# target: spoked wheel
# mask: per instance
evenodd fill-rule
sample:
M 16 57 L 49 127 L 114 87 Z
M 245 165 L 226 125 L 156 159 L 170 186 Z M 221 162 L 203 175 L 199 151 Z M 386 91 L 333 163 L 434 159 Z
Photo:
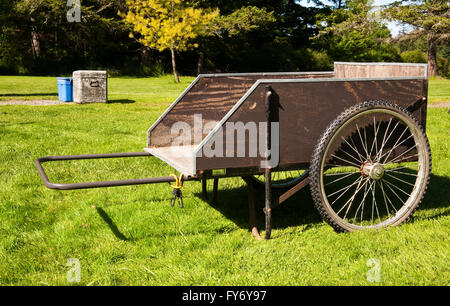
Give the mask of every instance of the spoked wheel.
M 291 170 L 289 171 L 280 171 L 271 173 L 271 184 L 272 188 L 280 189 L 287 188 L 291 187 L 296 184 L 308 177 L 308 170 Z M 264 175 L 256 175 L 252 177 L 258 184 L 264 185 L 265 181 Z
M 331 123 L 322 135 L 314 151 L 310 168 L 310 186 L 315 205 L 324 219 L 338 231 L 349 231 L 380 228 L 397 225 L 407 220 L 418 206 L 424 195 L 428 184 L 431 167 L 431 155 L 428 141 L 424 132 L 417 121 L 411 114 L 400 107 L 386 102 L 366 102 L 347 109 Z

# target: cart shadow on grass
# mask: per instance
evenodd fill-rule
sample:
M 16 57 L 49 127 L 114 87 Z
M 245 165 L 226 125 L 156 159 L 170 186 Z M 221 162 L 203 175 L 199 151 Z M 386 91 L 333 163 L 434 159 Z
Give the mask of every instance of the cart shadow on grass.
M 309 190 L 309 188 L 305 188 L 274 210 L 273 229 L 285 229 L 291 227 L 301 227 L 302 232 L 309 230 L 315 224 L 324 222 L 315 209 Z M 211 192 L 208 193 L 209 198 L 206 202 L 225 217 L 233 222 L 241 229 L 250 229 L 250 225 L 248 217 L 247 190 L 245 186 L 229 189 L 221 190 L 219 182 L 219 189 L 217 199 L 214 203 L 211 199 Z M 450 193 L 450 177 L 431 174 L 430 181 L 427 193 L 417 211 L 432 210 L 449 207 Z M 119 240 L 128 241 L 138 240 L 141 238 L 134 238 L 128 237 L 120 231 L 119 227 L 103 208 L 96 207 L 97 213 L 109 227 L 111 231 Z M 264 203 L 264 192 L 256 192 L 255 200 L 257 215 L 257 225 L 262 231 L 264 228 L 264 215 L 263 211 Z M 412 218 L 407 222 L 413 222 L 416 220 L 434 220 L 448 215 L 450 211 L 447 209 L 436 213 L 429 216 Z M 202 192 L 195 192 L 193 196 L 202 199 Z M 219 234 L 223 231 L 219 230 L 216 232 Z
M 321 223 L 322 219 L 315 210 L 310 193 L 309 188 L 305 188 L 273 210 L 273 229 L 283 229 L 291 227 L 306 226 L 302 231 L 308 229 L 313 224 Z M 231 189 L 221 190 L 219 181 L 219 188 L 216 202 L 212 200 L 211 192 L 208 193 L 209 199 L 205 200 L 210 206 L 222 214 L 226 218 L 230 220 L 242 229 L 250 229 L 249 216 L 249 209 L 247 201 L 247 186 Z M 255 191 L 256 226 L 262 230 L 264 229 L 264 188 Z M 202 198 L 201 192 L 193 194 L 198 197 Z
M 135 100 L 127 99 L 115 99 L 111 100 L 108 100 L 107 104 L 116 104 L 114 103 L 121 104 L 131 104 L 136 102 Z
M 323 220 L 317 212 L 310 194 L 309 188 L 304 188 L 295 195 L 273 211 L 273 229 L 284 229 L 290 227 L 305 226 L 301 231 L 305 231 L 315 224 L 323 222 Z M 220 184 L 219 186 L 218 199 L 214 204 L 211 200 L 207 200 L 210 205 L 228 219 L 232 220 L 238 227 L 250 229 L 248 217 L 248 208 L 246 200 L 247 192 L 245 187 L 236 188 L 229 190 L 220 190 Z M 439 208 L 445 208 L 450 206 L 450 178 L 446 176 L 442 176 L 431 174 L 427 192 L 424 198 L 418 208 L 418 212 L 425 210 L 433 210 Z M 263 211 L 264 203 L 264 190 L 256 193 L 255 200 L 257 215 L 258 228 L 264 230 L 264 215 Z M 423 218 L 427 220 L 437 219 L 449 214 L 449 209 Z M 196 196 L 202 197 L 202 193 L 195 193 Z M 408 222 L 414 222 L 414 216 Z M 422 219 L 416 216 L 415 220 Z
M 427 192 L 422 202 L 419 206 L 418 211 L 425 210 L 433 210 L 439 208 L 448 208 L 450 205 L 450 177 L 446 176 L 442 176 L 431 174 Z M 447 209 L 442 212 L 438 212 L 431 216 L 425 218 L 423 219 L 431 220 L 440 218 L 448 215 L 450 211 Z

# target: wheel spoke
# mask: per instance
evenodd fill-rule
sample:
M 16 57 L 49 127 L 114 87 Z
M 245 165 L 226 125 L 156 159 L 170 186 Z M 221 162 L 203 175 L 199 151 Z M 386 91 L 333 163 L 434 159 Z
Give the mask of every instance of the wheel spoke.
M 339 157 L 333 154 L 330 156 L 340 159 L 342 161 L 346 162 L 356 167 L 358 167 L 360 166 L 354 163 Z
M 367 156 L 367 160 L 371 161 L 371 157 L 369 153 L 368 144 L 366 132 L 366 128 L 364 128 L 364 137 L 365 145 Z
M 418 167 L 418 165 L 411 166 L 405 165 L 403 166 L 402 164 L 402 167 L 394 168 L 388 168 L 384 170 L 387 171 L 392 171 L 396 170 L 395 171 L 403 169 L 408 169 L 418 171 L 418 169 L 412 169 Z
M 407 126 L 401 135 L 397 140 L 393 147 L 387 152 L 381 156 L 380 155 L 379 162 L 388 152 L 388 154 L 384 160 L 383 164 L 387 162 L 386 161 L 389 157 L 393 150 L 394 150 L 403 143 L 407 140 L 413 136 L 412 134 L 407 138 L 400 143 L 398 145 L 398 141 L 402 138 L 404 134 L 408 129 L 408 127 Z
M 393 178 L 399 181 L 414 187 L 415 185 L 405 181 L 394 176 L 387 173 L 385 174 L 388 175 L 388 176 Z
M 362 176 L 361 176 L 354 182 L 350 185 L 339 190 L 327 196 L 328 197 L 330 197 L 335 194 L 343 190 L 345 191 L 339 196 L 339 197 L 334 200 L 331 204 L 332 205 L 342 196 L 353 186 L 359 183 L 363 178 Z
M 386 162 L 385 164 L 389 164 L 392 163 L 400 157 L 404 155 L 409 152 L 415 148 L 416 148 L 416 144 L 413 145 L 415 146 L 413 146 L 396 157 L 395 157 L 392 159 Z
M 362 221 L 362 216 L 364 207 L 365 199 L 367 195 L 370 190 L 370 188 L 368 191 L 368 184 L 366 184 L 364 188 L 364 193 L 363 198 L 358 207 L 355 213 L 354 220 L 356 221 L 357 216 L 358 212 L 362 205 L 361 214 L 361 219 Z
M 339 153 L 340 152 L 343 152 L 344 153 L 348 156 L 355 160 L 356 162 L 360 163 L 364 162 L 350 154 L 346 151 L 344 149 L 340 149 Z
M 367 194 L 370 191 L 371 187 L 367 188 L 368 185 L 371 185 L 370 180 L 366 180 L 364 183 L 364 189 L 362 202 L 364 202 L 366 199 Z M 350 211 L 351 203 L 350 204 L 347 209 L 347 211 L 346 211 L 343 219 L 345 220 L 349 211 Z M 359 192 L 357 192 L 352 196 L 356 197 L 356 194 Z M 367 192 L 366 191 L 367 189 Z M 353 200 L 352 201 L 353 203 Z
M 409 194 L 407 193 L 406 192 L 395 185 L 391 183 L 386 180 L 383 181 L 385 182 L 387 187 L 390 187 L 388 188 L 397 195 L 399 199 L 401 199 L 403 203 L 403 199 L 400 198 L 390 186 L 395 187 L 395 189 L 399 190 L 400 191 L 409 197 Z
M 384 146 L 387 133 L 389 129 L 390 125 L 392 121 L 392 117 L 389 121 L 384 134 L 380 149 L 381 150 L 377 152 L 377 156 L 376 154 L 375 159 L 376 161 L 379 153 L 380 155 L 380 152 L 382 152 L 382 150 Z
M 354 147 L 348 142 L 347 141 L 344 137 L 341 137 L 348 146 L 356 153 L 357 153 L 360 158 L 359 162 L 363 162 L 365 161 L 364 157 L 360 154 L 356 148 Z M 352 139 L 350 138 L 354 146 L 356 145 L 354 144 Z
M 362 146 L 366 154 L 366 158 L 365 160 L 369 159 L 367 158 L 368 154 L 367 148 L 365 147 L 364 142 L 361 135 L 360 130 L 358 126 L 358 124 L 356 124 L 357 131 L 361 141 Z
M 375 211 L 376 210 L 379 222 L 381 223 L 381 220 L 378 209 L 378 206 L 376 202 L 375 193 L 376 184 L 374 182 L 374 187 L 372 191 L 372 216 L 371 225 L 373 225 L 373 207 L 375 207 Z
M 388 142 L 393 133 L 397 127 L 399 125 L 400 121 L 398 121 L 387 138 L 385 141 L 383 141 L 382 145 L 379 152 L 380 156 L 380 157 L 376 156 L 375 160 L 379 161 L 381 157 L 382 152 L 386 143 Z M 389 129 L 386 129 L 386 133 L 387 131 Z
M 382 189 L 383 196 L 386 204 L 386 208 L 389 214 L 389 210 L 387 205 L 386 200 L 387 199 L 389 203 L 390 203 L 392 207 L 395 211 L 397 214 L 397 210 L 384 190 L 383 184 L 384 185 L 382 181 L 379 181 L 381 189 Z
M 353 172 L 351 173 L 346 175 L 338 179 L 332 181 L 326 184 L 325 185 L 325 186 L 330 185 L 341 180 L 350 176 L 354 174 L 357 174 L 357 172 Z
M 372 155 L 372 151 L 374 147 L 375 144 L 375 153 L 379 153 L 376 151 L 378 151 L 377 146 L 377 140 L 378 130 L 380 126 L 379 125 L 377 130 L 376 125 L 375 117 L 373 117 L 374 123 L 374 136 L 370 152 L 370 156 Z
M 348 168 L 348 167 L 355 168 L 359 169 L 361 167 L 352 165 L 347 165 L 331 164 L 326 165 L 329 166 L 333 166 L 330 168 L 335 168 L 339 167 Z
M 412 155 L 408 157 L 401 158 L 400 160 L 396 160 L 393 162 L 391 162 L 384 165 L 386 165 L 394 163 L 400 163 L 410 158 L 417 157 L 419 156 L 419 154 L 416 154 Z
M 378 182 L 380 186 L 381 192 L 382 190 L 382 194 L 384 201 L 385 205 L 387 214 L 390 216 L 391 215 L 390 213 L 386 199 L 386 195 L 382 186 L 382 184 L 379 180 Z
M 385 172 L 390 172 L 397 173 L 399 174 L 412 176 L 417 177 L 417 175 L 416 174 L 408 173 L 403 172 L 394 170 L 385 170 Z
M 354 199 L 360 190 L 360 189 L 364 187 L 364 186 L 368 181 L 368 179 L 366 179 L 361 187 L 361 183 L 364 180 L 362 180 L 359 182 L 356 190 L 352 197 L 347 201 L 344 205 L 337 213 L 339 216 L 339 214 L 342 210 L 343 209 L 349 204 L 345 215 L 347 214 L 352 204 Z
M 359 172 L 355 171 L 353 172 L 344 172 L 334 173 L 324 174 L 327 176 L 334 176 L 338 175 L 351 174 L 359 174 Z

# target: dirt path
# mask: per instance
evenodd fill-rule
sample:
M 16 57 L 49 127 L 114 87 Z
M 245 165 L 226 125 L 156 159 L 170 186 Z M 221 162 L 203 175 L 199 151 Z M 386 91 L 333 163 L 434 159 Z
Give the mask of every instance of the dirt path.
M 3 105 L 30 105 L 34 106 L 49 105 L 59 105 L 68 104 L 72 104 L 74 103 L 63 102 L 56 100 L 0 100 L 0 106 Z
M 428 104 L 428 107 L 431 108 L 440 108 L 438 107 L 446 108 L 450 108 L 450 102 L 444 102 L 442 103 Z

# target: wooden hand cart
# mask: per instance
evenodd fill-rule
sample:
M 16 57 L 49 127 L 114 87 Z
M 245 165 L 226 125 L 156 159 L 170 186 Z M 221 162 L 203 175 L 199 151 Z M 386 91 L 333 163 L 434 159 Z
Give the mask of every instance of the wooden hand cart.
M 216 198 L 219 177 L 243 177 L 248 187 L 251 229 L 255 237 L 261 238 L 255 224 L 253 196 L 255 188 L 264 187 L 265 197 L 265 238 L 271 237 L 271 211 L 309 183 L 316 208 L 326 221 L 338 231 L 373 229 L 397 225 L 407 220 L 418 206 L 426 191 L 431 169 L 431 153 L 425 131 L 427 104 L 427 65 L 400 63 L 353 63 L 335 62 L 333 72 L 254 73 L 240 74 L 200 74 L 148 130 L 145 152 L 65 156 L 50 156 L 37 159 L 35 164 L 47 188 L 62 190 L 171 182 L 176 182 L 178 191 L 182 181 L 202 180 L 203 194 L 206 195 L 206 180 L 214 179 L 213 194 Z M 66 184 L 57 184 L 49 181 L 41 163 L 58 160 L 129 157 L 134 156 L 156 156 L 183 174 L 178 178 L 174 176 L 127 180 Z M 224 128 L 231 124 L 237 129 L 232 132 L 241 135 L 230 146 Z M 267 153 L 263 156 L 250 153 L 255 145 L 264 147 Z M 273 152 L 278 152 L 278 163 L 274 166 L 268 164 Z M 250 132 L 254 124 L 265 123 L 265 129 L 258 129 L 257 134 Z M 172 128 L 180 122 L 185 132 L 183 137 Z M 277 123 L 277 130 L 272 130 L 273 123 Z M 228 145 L 219 147 L 220 140 Z M 215 155 L 204 154 L 206 149 Z M 196 119 L 201 128 L 196 127 Z

